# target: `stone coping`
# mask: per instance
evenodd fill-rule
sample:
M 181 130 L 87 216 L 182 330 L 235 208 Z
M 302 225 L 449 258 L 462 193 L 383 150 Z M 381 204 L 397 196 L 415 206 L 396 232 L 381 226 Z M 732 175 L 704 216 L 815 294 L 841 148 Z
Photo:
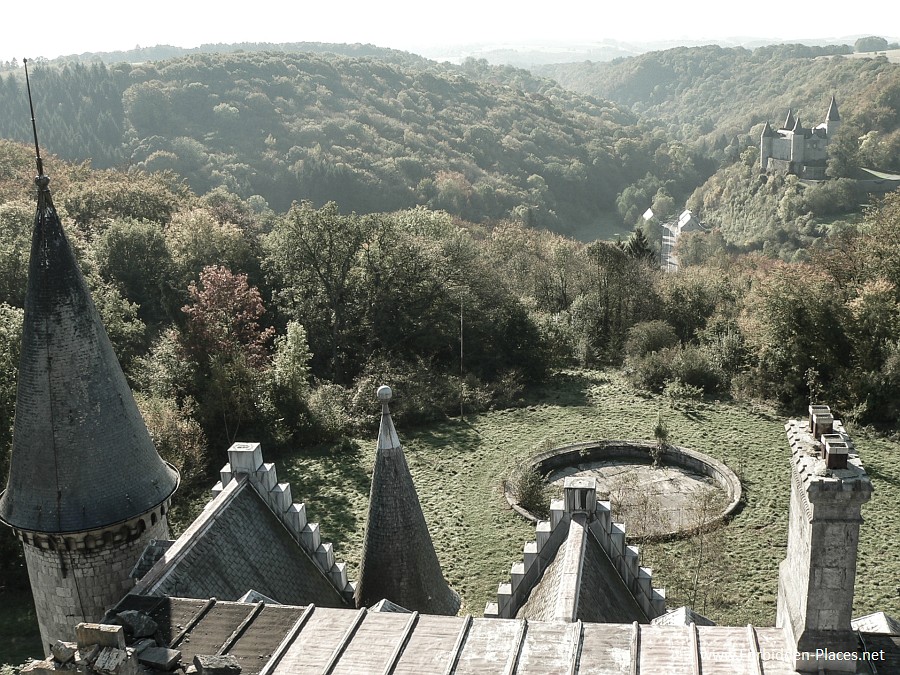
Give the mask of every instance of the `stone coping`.
M 644 464 L 653 463 L 652 451 L 657 447 L 654 441 L 618 440 L 595 440 L 563 445 L 533 456 L 525 462 L 544 476 L 555 470 L 586 462 L 616 459 L 632 459 Z M 661 457 L 662 463 L 677 466 L 713 479 L 728 496 L 729 502 L 721 512 L 707 521 L 706 527 L 712 527 L 724 523 L 740 508 L 742 497 L 742 485 L 736 474 L 723 463 L 706 454 L 678 446 L 667 445 Z M 505 482 L 504 489 L 506 500 L 518 514 L 532 522 L 538 522 L 539 518 L 519 505 L 516 496 L 512 493 L 509 485 Z M 690 532 L 694 528 L 681 528 L 662 533 L 630 538 L 636 541 L 659 541 L 678 537 Z

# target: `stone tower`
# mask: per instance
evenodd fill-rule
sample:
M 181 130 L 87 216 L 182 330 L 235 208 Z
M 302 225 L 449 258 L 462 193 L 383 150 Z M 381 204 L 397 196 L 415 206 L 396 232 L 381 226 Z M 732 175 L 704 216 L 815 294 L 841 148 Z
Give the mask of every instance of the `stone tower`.
M 9 480 L 0 500 L 0 520 L 10 526 L 23 544 L 44 650 L 58 639 L 73 640 L 73 626 L 81 621 L 95 621 L 134 584 L 128 575 L 150 539 L 168 539 L 167 512 L 170 498 L 178 485 L 178 472 L 159 458 L 136 405 L 57 215 L 39 159 L 38 196 L 29 267 Z
M 857 638 L 851 627 L 851 619 L 861 518 L 860 509 L 871 497 L 872 485 L 847 434 L 839 421 L 834 420 L 827 406 L 810 406 L 809 423 L 791 420 L 786 426 L 791 452 L 791 494 L 786 558 L 780 565 L 776 625 L 785 629 L 789 650 L 796 650 L 795 670 L 817 672 L 823 666 L 831 672 L 845 669 L 856 673 L 854 661 L 827 659 L 826 649 L 832 654 L 857 652 Z
M 370 606 L 385 598 L 409 610 L 430 614 L 455 615 L 460 607 L 459 597 L 448 585 L 443 576 L 403 451 L 389 412 L 388 403 L 392 396 L 391 388 L 382 385 L 376 393 L 383 407 L 370 495 L 368 516 L 355 598 L 357 607 Z

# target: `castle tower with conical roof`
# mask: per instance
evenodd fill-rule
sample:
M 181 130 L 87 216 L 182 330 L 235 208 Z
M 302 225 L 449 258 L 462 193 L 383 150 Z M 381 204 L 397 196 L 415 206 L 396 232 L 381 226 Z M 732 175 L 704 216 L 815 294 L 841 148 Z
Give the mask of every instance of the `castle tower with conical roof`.
M 376 393 L 383 407 L 370 495 L 369 510 L 355 599 L 358 607 L 370 606 L 385 598 L 407 609 L 429 614 L 455 615 L 460 607 L 459 597 L 448 585 L 442 573 L 404 454 L 390 415 L 388 403 L 392 396 L 391 388 L 382 385 Z
M 23 335 L 8 486 L 0 498 L 0 519 L 12 528 L 23 545 L 45 651 L 58 639 L 73 640 L 73 626 L 80 621 L 95 621 L 134 584 L 128 575 L 150 539 L 168 539 L 167 509 L 178 482 L 178 472 L 161 460 L 143 422 L 54 207 L 38 154 L 38 194 L 25 303 Z

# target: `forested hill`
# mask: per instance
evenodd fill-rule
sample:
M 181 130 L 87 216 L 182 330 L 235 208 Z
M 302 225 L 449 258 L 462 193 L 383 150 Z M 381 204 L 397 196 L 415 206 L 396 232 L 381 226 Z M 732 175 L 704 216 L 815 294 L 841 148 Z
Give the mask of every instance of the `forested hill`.
M 823 121 L 831 95 L 836 95 L 843 120 L 863 133 L 872 131 L 879 135 L 880 151 L 887 169 L 897 169 L 900 119 L 900 65 L 889 63 L 885 57 L 859 58 L 839 55 L 847 46 L 811 47 L 800 45 L 778 45 L 749 49 L 712 46 L 673 49 L 605 63 L 579 63 L 542 66 L 534 72 L 554 79 L 573 91 L 604 98 L 626 106 L 638 114 L 662 120 L 671 136 L 690 142 L 696 141 L 709 152 L 721 151 L 741 135 L 739 146 L 748 140 L 757 143 L 759 138 L 746 135 L 753 127 L 767 121 L 781 123 L 789 108 L 799 112 L 803 123 L 810 128 Z
M 334 199 L 343 211 L 388 211 L 422 204 L 477 221 L 515 216 L 529 223 L 564 230 L 615 209 L 617 194 L 648 174 L 663 178 L 673 194 L 685 196 L 711 172 L 697 168 L 702 162 L 660 134 L 639 126 L 636 116 L 621 107 L 565 91 L 550 80 L 539 80 L 524 71 L 472 62 L 460 67 L 411 58 L 353 57 L 324 53 L 259 52 L 255 53 L 200 54 L 145 64 L 36 64 L 31 77 L 42 140 L 47 150 L 72 161 L 91 159 L 94 166 L 177 171 L 200 194 L 220 185 L 245 198 L 259 193 L 277 210 L 285 209 L 295 200 L 308 199 L 319 205 Z M 0 79 L 0 136 L 26 142 L 31 135 L 22 72 L 15 71 Z

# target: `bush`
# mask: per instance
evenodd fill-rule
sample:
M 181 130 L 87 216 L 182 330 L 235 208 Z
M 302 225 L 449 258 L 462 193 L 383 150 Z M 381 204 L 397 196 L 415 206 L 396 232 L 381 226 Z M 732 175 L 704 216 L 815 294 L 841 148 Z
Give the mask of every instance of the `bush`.
M 321 441 L 331 441 L 340 439 L 354 431 L 352 420 L 347 410 L 348 391 L 337 384 L 324 383 L 320 384 L 311 391 L 308 400 L 309 412 L 313 427 L 312 433 L 315 439 Z
M 637 323 L 629 329 L 625 347 L 626 355 L 631 358 L 640 357 L 675 346 L 679 342 L 674 328 L 667 322 L 662 319 Z
M 705 350 L 694 345 L 687 345 L 675 352 L 672 361 L 672 377 L 685 385 L 702 390 L 705 395 L 718 395 L 728 390 L 728 376 L 715 362 L 714 358 Z
M 147 396 L 138 394 L 135 398 L 151 437 L 161 457 L 175 466 L 180 471 L 182 483 L 187 486 L 193 485 L 195 481 L 204 479 L 209 463 L 209 457 L 207 439 L 200 425 L 193 417 L 194 408 L 192 399 L 187 399 L 184 404 L 179 406 L 175 399 L 156 396 Z
M 547 484 L 534 466 L 529 465 L 518 471 L 513 480 L 513 490 L 520 506 L 531 513 L 540 518 L 546 518 L 549 514 L 549 502 L 547 492 Z
M 652 352 L 644 356 L 631 360 L 626 369 L 626 375 L 630 383 L 637 388 L 658 393 L 662 392 L 666 384 L 673 377 L 672 358 L 674 349 L 667 349 L 657 352 Z

